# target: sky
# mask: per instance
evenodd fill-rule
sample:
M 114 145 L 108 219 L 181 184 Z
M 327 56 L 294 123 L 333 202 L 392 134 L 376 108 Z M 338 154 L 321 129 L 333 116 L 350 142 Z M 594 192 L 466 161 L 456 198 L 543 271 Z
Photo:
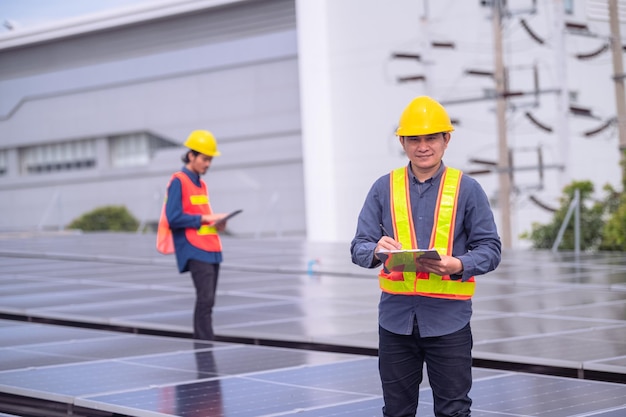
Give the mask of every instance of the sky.
M 0 0 L 0 33 L 4 33 L 10 30 L 6 26 L 14 26 L 13 30 L 26 29 L 31 29 L 41 25 L 47 25 L 62 20 L 105 11 L 153 2 L 156 0 Z

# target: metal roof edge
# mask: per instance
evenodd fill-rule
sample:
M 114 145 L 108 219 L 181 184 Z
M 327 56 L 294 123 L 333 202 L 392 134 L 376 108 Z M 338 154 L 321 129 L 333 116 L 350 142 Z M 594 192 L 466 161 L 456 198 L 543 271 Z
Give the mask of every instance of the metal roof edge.
M 64 20 L 53 24 L 38 26 L 31 29 L 19 29 L 6 33 L 0 34 L 0 51 L 22 46 L 30 45 L 98 31 L 152 20 L 230 4 L 245 2 L 251 0 L 166 0 L 162 1 L 122 8 L 109 11 L 96 13 Z

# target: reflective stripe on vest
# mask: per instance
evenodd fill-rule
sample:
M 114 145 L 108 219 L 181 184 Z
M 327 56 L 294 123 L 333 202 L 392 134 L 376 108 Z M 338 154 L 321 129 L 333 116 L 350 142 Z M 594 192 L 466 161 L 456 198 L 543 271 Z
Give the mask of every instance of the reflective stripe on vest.
M 170 181 L 175 178 L 179 179 L 181 183 L 182 203 L 182 209 L 183 213 L 193 215 L 212 214 L 206 184 L 202 179 L 200 180 L 201 186 L 196 186 L 186 174 L 182 172 L 177 172 L 172 177 Z M 185 235 L 190 244 L 200 249 L 211 252 L 221 252 L 222 248 L 220 239 L 217 230 L 214 226 L 207 225 L 203 225 L 198 229 L 189 228 L 185 229 Z M 165 213 L 165 202 L 168 200 L 166 195 L 157 232 L 157 250 L 162 253 L 173 253 L 173 242 L 171 236 L 171 231 Z
M 449 276 L 441 276 L 431 273 L 408 271 L 396 271 L 386 272 L 384 267 L 379 274 L 379 281 L 381 290 L 394 294 L 419 295 L 441 298 L 462 299 L 470 299 L 474 292 L 475 284 L 474 276 L 464 282 L 457 280 L 451 280 Z M 447 167 L 442 175 L 434 217 L 433 229 L 431 234 L 430 247 L 435 249 L 441 254 L 451 256 L 454 237 L 454 229 L 459 186 L 462 174 L 459 170 Z M 394 234 L 403 247 L 417 249 L 417 241 L 411 212 L 408 166 L 392 171 L 390 175 L 390 191 L 392 220 L 394 225 Z

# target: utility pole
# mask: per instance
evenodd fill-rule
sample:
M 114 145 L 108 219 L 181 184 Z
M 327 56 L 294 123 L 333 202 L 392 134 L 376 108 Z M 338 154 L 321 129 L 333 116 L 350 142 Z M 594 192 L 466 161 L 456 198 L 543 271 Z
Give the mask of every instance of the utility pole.
M 570 145 L 568 116 L 569 110 L 569 94 L 567 78 L 567 59 L 564 34 L 565 22 L 564 16 L 565 12 L 564 4 L 563 0 L 554 0 L 553 5 L 554 17 L 554 34 L 553 34 L 555 53 L 554 57 L 555 72 L 559 88 L 557 110 L 556 131 L 559 137 L 562 171 L 560 178 L 561 187 L 564 187 L 566 182 L 570 177 Z
M 622 183 L 626 185 L 626 167 L 625 163 L 626 139 L 626 97 L 624 85 L 624 78 L 625 76 L 623 68 L 622 47 L 620 34 L 618 0 L 609 0 L 609 14 L 610 30 L 611 34 L 610 39 L 610 43 L 612 54 L 613 67 L 615 87 L 616 112 L 619 140 L 620 163 L 622 164 Z
M 507 140 L 506 109 L 506 76 L 503 55 L 502 28 L 502 0 L 493 0 L 493 23 L 495 70 L 494 74 L 496 85 L 496 102 L 497 128 L 499 156 L 498 162 L 499 188 L 499 194 L 498 201 L 501 217 L 500 232 L 503 248 L 508 249 L 512 248 L 511 231 L 511 219 L 510 198 L 511 184 L 510 177 L 511 173 L 509 161 L 509 152 Z
M 425 44 L 424 53 L 423 68 L 422 70 L 425 77 L 424 90 L 426 95 L 431 96 L 432 75 L 432 63 L 430 60 L 432 56 L 431 37 L 431 31 L 429 17 L 429 7 L 428 0 L 423 0 L 423 12 L 420 18 L 420 22 L 422 30 L 420 34 Z

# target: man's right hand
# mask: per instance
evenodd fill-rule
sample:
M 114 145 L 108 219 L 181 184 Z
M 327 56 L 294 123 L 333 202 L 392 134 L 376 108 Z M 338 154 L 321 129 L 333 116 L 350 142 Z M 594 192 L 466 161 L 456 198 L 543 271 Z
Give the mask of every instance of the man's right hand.
M 213 213 L 211 214 L 205 214 L 201 215 L 201 223 L 204 224 L 212 225 L 213 224 L 219 220 L 227 216 L 227 214 L 225 213 Z
M 378 259 L 382 261 L 376 254 L 378 252 L 381 250 L 398 250 L 402 248 L 401 243 L 388 236 L 382 236 L 380 240 L 379 240 L 375 249 L 375 256 Z

